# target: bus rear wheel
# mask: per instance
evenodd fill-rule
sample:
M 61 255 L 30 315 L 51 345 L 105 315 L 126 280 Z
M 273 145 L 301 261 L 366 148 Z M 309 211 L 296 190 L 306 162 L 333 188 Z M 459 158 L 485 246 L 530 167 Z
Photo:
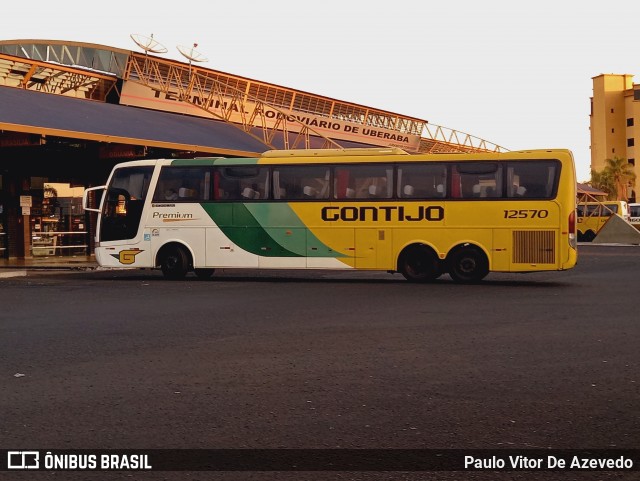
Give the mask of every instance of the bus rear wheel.
M 176 245 L 165 247 L 160 263 L 163 274 L 167 279 L 176 280 L 184 278 L 189 270 L 189 257 L 186 251 L 183 247 Z
M 488 274 L 489 270 L 488 261 L 486 255 L 478 248 L 470 246 L 465 246 L 458 249 L 451 254 L 448 261 L 449 274 L 456 283 L 476 283 L 482 280 Z
M 439 262 L 437 256 L 429 247 L 422 245 L 413 245 L 404 250 L 401 255 L 398 264 L 399 270 L 406 279 L 411 282 L 429 282 L 435 280 L 440 274 Z

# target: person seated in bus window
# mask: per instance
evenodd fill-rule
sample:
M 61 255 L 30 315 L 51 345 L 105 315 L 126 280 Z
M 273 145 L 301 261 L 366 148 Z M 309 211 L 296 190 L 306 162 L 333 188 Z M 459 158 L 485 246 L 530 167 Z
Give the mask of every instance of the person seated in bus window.
M 387 190 L 387 183 L 385 178 L 371 178 L 373 179 L 368 179 L 361 189 L 361 193 L 357 198 L 385 198 L 389 197 Z
M 303 198 L 306 199 L 313 199 L 317 198 L 318 192 L 314 187 L 307 185 L 303 187 Z
M 166 200 L 177 200 L 178 198 L 178 193 L 175 189 L 171 188 L 167 189 L 164 194 Z
M 368 190 L 368 196 L 371 198 L 377 198 L 382 197 L 382 188 L 381 188 L 376 185 L 369 185 Z
M 512 193 L 511 197 L 524 197 L 527 190 L 526 187 L 525 187 L 521 185 L 513 184 L 511 189 Z
M 178 191 L 178 198 L 181 199 L 193 200 L 198 198 L 198 194 L 197 190 L 189 187 L 181 187 Z
M 405 184 L 403 188 L 403 197 L 410 198 L 414 196 L 414 194 L 415 190 L 413 186 L 409 184 Z
M 259 192 L 255 190 L 250 187 L 245 187 L 242 192 L 241 194 L 243 199 L 255 199 L 259 198 Z

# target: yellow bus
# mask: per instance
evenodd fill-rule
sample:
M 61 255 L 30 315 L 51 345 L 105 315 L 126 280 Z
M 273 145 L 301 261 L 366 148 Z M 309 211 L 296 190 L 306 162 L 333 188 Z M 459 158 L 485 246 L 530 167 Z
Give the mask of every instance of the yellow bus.
M 409 282 L 428 282 L 446 273 L 456 282 L 469 283 L 481 281 L 489 272 L 563 271 L 574 267 L 577 261 L 575 213 L 576 181 L 573 157 L 569 150 L 539 150 L 499 153 L 411 155 L 397 148 L 369 149 L 269 151 L 257 158 L 211 158 L 143 160 L 116 165 L 106 185 L 86 190 L 84 198 L 85 209 L 99 212 L 95 245 L 96 258 L 101 266 L 116 268 L 161 268 L 166 278 L 179 279 L 191 271 L 205 279 L 221 268 L 292 269 L 366 269 L 401 273 Z M 104 190 L 99 208 L 87 206 L 91 191 Z
M 592 242 L 600 230 L 612 215 L 618 215 L 628 222 L 630 219 L 629 208 L 626 201 L 605 201 L 595 202 L 580 202 L 577 206 L 577 231 L 578 241 L 583 242 Z

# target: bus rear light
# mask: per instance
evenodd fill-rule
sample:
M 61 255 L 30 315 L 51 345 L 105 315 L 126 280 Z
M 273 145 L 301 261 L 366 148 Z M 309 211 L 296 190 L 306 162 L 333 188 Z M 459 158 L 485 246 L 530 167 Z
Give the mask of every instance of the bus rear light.
M 575 209 L 571 211 L 568 219 L 568 223 L 569 243 L 572 248 L 577 249 L 576 221 L 576 213 Z
M 575 234 L 576 232 L 576 213 L 574 209 L 569 215 L 568 224 L 569 233 L 571 234 Z

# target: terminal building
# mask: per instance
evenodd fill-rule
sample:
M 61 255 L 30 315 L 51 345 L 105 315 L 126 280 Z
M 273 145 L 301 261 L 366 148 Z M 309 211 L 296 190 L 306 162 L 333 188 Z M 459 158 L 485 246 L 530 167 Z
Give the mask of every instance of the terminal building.
M 635 184 L 629 189 L 628 196 L 630 202 L 638 202 L 638 193 L 640 193 L 640 172 L 637 165 L 636 143 L 640 149 L 640 84 L 633 84 L 633 75 L 625 74 L 602 74 L 593 78 L 593 95 L 591 99 L 590 127 L 591 145 L 591 170 L 600 171 L 605 167 L 605 159 L 612 159 L 616 157 L 626 159 L 636 174 Z
M 151 158 L 190 158 L 199 156 L 254 157 L 273 149 L 377 147 L 399 147 L 411 153 L 506 151 L 502 147 L 474 136 L 432 124 L 424 120 L 209 69 L 198 65 L 199 58 L 181 50 L 186 57 L 183 62 L 158 56 L 165 51 L 151 39 L 132 35 L 138 50 L 125 50 L 96 44 L 51 40 L 0 40 L 0 258 L 18 258 L 91 255 L 95 219 L 82 210 L 81 199 L 85 188 L 104 184 L 115 163 L 129 160 Z

